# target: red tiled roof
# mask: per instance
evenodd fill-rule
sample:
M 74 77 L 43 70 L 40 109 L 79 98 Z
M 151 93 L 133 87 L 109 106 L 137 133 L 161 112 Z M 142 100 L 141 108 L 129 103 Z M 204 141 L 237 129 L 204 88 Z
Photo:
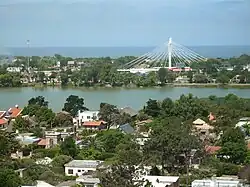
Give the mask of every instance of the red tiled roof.
M 0 121 L 0 125 L 3 125 L 7 124 L 8 120 L 4 119 L 6 118 L 1 118 Z
M 88 122 L 84 122 L 83 125 L 84 126 L 101 126 L 99 125 L 104 124 L 107 122 L 103 121 L 86 121 Z
M 222 148 L 219 146 L 206 146 L 205 149 L 208 154 L 214 154 Z
M 38 145 L 42 146 L 46 146 L 46 139 L 41 139 L 38 143 Z
M 0 111 L 0 118 L 2 118 L 6 112 L 7 111 Z
M 10 108 L 8 111 L 12 114 L 9 116 L 14 118 L 18 116 L 19 116 L 22 111 L 22 109 L 16 107 L 12 107 L 14 108 Z

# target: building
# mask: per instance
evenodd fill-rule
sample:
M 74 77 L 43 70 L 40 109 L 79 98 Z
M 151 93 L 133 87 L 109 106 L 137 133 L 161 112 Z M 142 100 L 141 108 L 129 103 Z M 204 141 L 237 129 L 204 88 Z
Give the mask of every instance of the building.
M 79 125 L 83 123 L 84 122 L 90 121 L 94 121 L 99 120 L 99 115 L 98 117 L 99 111 L 82 111 L 84 112 L 79 111 L 78 114 L 78 121 Z
M 6 111 L 5 116 L 5 118 L 15 118 L 21 115 L 22 109 L 18 107 L 20 106 L 16 105 L 14 105 L 16 106 L 8 109 L 10 110 Z
M 83 123 L 82 122 L 82 127 L 87 128 L 85 129 L 99 130 L 106 129 L 106 124 L 108 124 L 104 121 L 87 121 Z
M 125 134 L 133 134 L 135 131 L 135 129 L 128 123 L 121 125 L 117 128 Z
M 56 187 L 54 186 L 49 184 L 43 181 L 37 181 L 36 180 L 37 184 L 33 186 L 20 186 L 23 187 Z
M 229 179 L 224 178 L 226 179 L 210 179 L 198 180 L 194 180 L 191 185 L 191 187 L 239 187 L 243 186 L 240 182 L 239 180 L 228 178 Z
M 179 181 L 179 177 L 177 176 L 153 176 L 147 175 L 149 176 L 144 176 L 142 177 L 143 181 L 147 181 L 150 182 L 152 187 L 178 187 L 180 186 Z
M 123 113 L 130 115 L 128 116 L 133 117 L 137 116 L 138 112 L 133 109 L 134 108 L 128 107 L 123 107 L 125 108 L 121 108 L 120 111 L 123 115 Z
M 7 128 L 8 123 L 8 119 L 5 118 L 5 115 L 6 111 L 0 111 L 0 129 L 4 129 Z
M 5 70 L 7 70 L 7 72 L 16 73 L 20 73 L 21 72 L 23 68 L 21 67 L 9 67 Z
M 59 144 L 62 140 L 63 142 L 65 138 L 69 136 L 73 136 L 74 134 L 74 132 L 60 132 L 50 131 L 46 131 L 45 134 L 45 138 L 41 139 L 38 143 L 38 145 L 42 147 L 47 149 L 50 148 L 54 147 L 54 146 Z
M 87 187 L 98 187 L 98 184 L 100 184 L 100 182 L 99 178 L 93 177 L 90 175 L 81 175 L 83 176 L 79 176 L 76 180 L 76 183 L 79 184 L 80 184 Z
M 73 160 L 63 166 L 65 166 L 65 175 L 68 176 L 80 176 L 89 172 L 96 171 L 97 167 L 102 163 L 102 161 L 96 160 Z

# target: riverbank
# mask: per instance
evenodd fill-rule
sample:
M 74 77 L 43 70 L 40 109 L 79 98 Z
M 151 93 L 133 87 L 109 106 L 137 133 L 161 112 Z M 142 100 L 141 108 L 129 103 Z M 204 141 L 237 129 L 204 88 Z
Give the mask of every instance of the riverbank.
M 83 89 L 103 88 L 107 89 L 107 88 L 111 89 L 118 88 L 135 89 L 146 88 L 153 88 L 172 87 L 185 87 L 204 88 L 237 88 L 242 89 L 246 88 L 246 89 L 250 88 L 250 84 L 227 84 L 209 83 L 168 83 L 164 85 L 152 86 L 145 87 L 141 86 L 139 87 L 135 85 L 123 86 L 118 86 L 104 85 L 82 86 L 77 86 L 71 85 L 63 86 L 63 87 L 59 84 L 39 84 L 29 83 L 31 84 L 27 84 L 20 86 L 22 87 L 26 87 L 43 88 L 50 87 L 69 88 L 85 88 Z

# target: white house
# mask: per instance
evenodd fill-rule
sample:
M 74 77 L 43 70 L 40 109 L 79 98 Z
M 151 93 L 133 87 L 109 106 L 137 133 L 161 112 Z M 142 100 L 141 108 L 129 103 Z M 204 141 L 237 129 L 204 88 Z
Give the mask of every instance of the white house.
M 91 176 L 88 175 L 84 176 L 80 176 L 76 179 L 76 183 L 78 184 L 82 184 L 87 187 L 98 187 L 99 182 L 100 184 L 100 180 L 101 179 L 97 178 Z
M 239 180 L 222 179 L 205 179 L 203 180 L 195 180 L 193 181 L 191 186 L 194 187 L 241 187 L 242 185 Z
M 147 181 L 151 183 L 152 187 L 167 187 L 165 186 L 172 187 L 179 187 L 179 177 L 177 176 L 153 176 L 147 175 L 149 176 L 144 176 L 141 178 L 145 181 Z
M 54 186 L 49 184 L 43 181 L 37 181 L 36 180 L 37 184 L 33 186 L 20 186 L 23 187 L 56 187 Z
M 80 124 L 84 122 L 91 121 L 95 121 L 99 120 L 98 113 L 99 115 L 99 111 L 88 111 L 80 112 L 79 110 L 78 115 L 78 120 L 79 124 Z
M 70 176 L 80 176 L 87 173 L 87 172 L 96 171 L 97 167 L 104 161 L 94 160 L 72 160 L 72 161 L 64 165 L 65 167 L 65 175 Z
M 21 67 L 9 67 L 6 69 L 8 72 L 19 73 L 20 73 L 23 68 Z

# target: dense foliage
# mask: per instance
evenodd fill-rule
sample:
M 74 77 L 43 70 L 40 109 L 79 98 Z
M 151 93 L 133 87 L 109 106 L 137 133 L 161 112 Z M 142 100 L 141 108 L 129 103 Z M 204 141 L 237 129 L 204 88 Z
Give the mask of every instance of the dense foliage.
M 157 72 L 151 72 L 147 74 L 134 74 L 127 72 L 117 72 L 117 69 L 123 67 L 123 65 L 136 58 L 134 57 L 128 56 L 112 59 L 110 57 L 100 58 L 77 58 L 65 57 L 57 54 L 53 57 L 39 57 L 35 56 L 31 57 L 30 66 L 33 71 L 28 72 L 26 67 L 28 58 L 20 56 L 16 57 L 16 61 L 11 64 L 0 66 L 0 87 L 16 87 L 24 85 L 56 85 L 60 84 L 63 86 L 114 86 L 124 86 L 131 87 L 136 86 L 141 87 L 158 86 L 175 82 L 176 78 L 182 76 L 186 76 L 189 83 L 213 83 L 215 82 L 219 84 L 238 83 L 250 83 L 250 74 L 247 65 L 249 65 L 250 60 L 250 56 L 246 55 L 243 55 L 237 58 L 221 59 L 209 59 L 205 62 L 193 63 L 189 64 L 194 70 L 190 72 L 172 72 L 162 68 Z M 6 69 L 11 66 L 20 68 L 20 71 L 15 73 L 6 71 Z M 68 61 L 74 62 L 73 65 L 68 65 Z M 51 73 L 46 76 L 45 71 L 50 71 Z M 55 64 L 60 60 L 60 67 Z M 234 70 L 230 70 L 231 67 Z
M 128 115 L 122 114 L 116 106 L 101 102 L 99 118 L 108 122 L 107 130 L 87 130 L 78 129 L 77 136 L 82 140 L 81 147 L 75 144 L 76 139 L 75 135 L 67 138 L 57 146 L 49 149 L 42 149 L 34 145 L 30 146 L 20 145 L 15 139 L 15 134 L 0 131 L 0 160 L 1 164 L 0 179 L 0 186 L 16 187 L 22 184 L 34 184 L 36 180 L 44 180 L 53 185 L 73 178 L 64 176 L 64 164 L 74 159 L 94 159 L 104 161 L 104 165 L 97 174 L 101 181 L 103 187 L 124 186 L 135 187 L 140 182 L 145 182 L 138 179 L 138 183 L 134 184 L 133 179 L 138 176 L 137 167 L 152 166 L 150 173 L 154 175 L 177 175 L 181 177 L 181 183 L 189 183 L 193 180 L 210 177 L 214 175 L 218 176 L 225 175 L 238 175 L 245 179 L 250 180 L 247 167 L 250 162 L 250 152 L 247 147 L 249 125 L 245 125 L 240 128 L 234 127 L 241 117 L 250 117 L 250 100 L 241 98 L 231 94 L 221 98 L 213 96 L 206 98 L 197 98 L 190 94 L 181 96 L 176 100 L 166 98 L 161 101 L 151 99 L 146 102 L 144 107 L 139 113 L 136 118 L 132 118 Z M 41 127 L 50 128 L 73 127 L 72 115 L 76 115 L 78 110 L 85 110 L 84 99 L 76 96 L 68 96 L 63 112 L 56 114 L 49 108 L 49 104 L 44 97 L 39 96 L 30 99 L 23 112 L 28 118 L 17 117 L 13 126 L 21 132 L 31 132 L 44 137 Z M 198 118 L 202 119 L 213 127 L 209 133 L 213 134 L 216 138 L 201 138 L 202 134 L 197 133 L 192 122 Z M 33 152 L 32 157 L 28 159 L 19 159 L 12 161 L 9 155 L 17 150 Z M 136 129 L 134 133 L 125 133 L 115 128 L 113 128 L 125 123 L 129 123 Z M 205 148 L 210 145 L 221 146 L 217 153 L 208 154 Z M 35 161 L 49 156 L 52 160 L 50 165 L 35 164 Z M 14 171 L 25 167 L 24 178 L 19 178 Z M 148 119 L 152 121 L 138 127 L 137 123 Z M 195 169 L 190 163 L 199 161 L 199 169 Z M 148 134 L 144 144 L 138 144 L 144 137 L 141 133 Z M 217 120 L 209 121 L 208 117 L 211 112 Z M 187 171 L 191 174 L 187 176 Z

